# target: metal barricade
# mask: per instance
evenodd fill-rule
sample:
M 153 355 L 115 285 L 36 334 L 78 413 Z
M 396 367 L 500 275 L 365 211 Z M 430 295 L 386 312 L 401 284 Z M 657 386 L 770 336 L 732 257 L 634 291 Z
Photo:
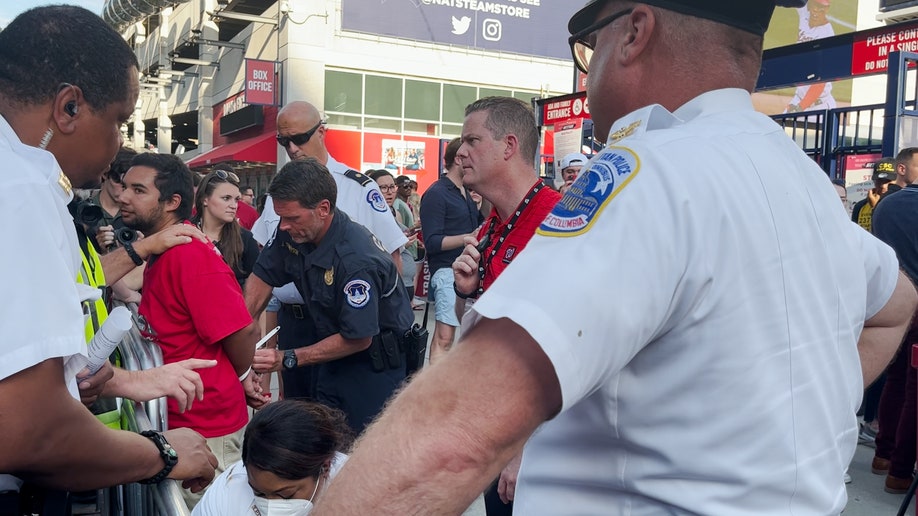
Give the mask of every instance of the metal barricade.
M 173 480 L 167 480 L 155 485 L 128 484 L 110 488 L 100 493 L 102 514 L 116 514 L 126 516 L 189 516 L 190 512 L 185 504 L 179 483 Z M 131 371 L 145 370 L 163 365 L 162 353 L 159 347 L 143 338 L 140 334 L 138 328 L 139 317 L 136 304 L 125 304 L 115 301 L 114 306 L 124 306 L 131 311 L 134 322 L 132 329 L 124 338 L 119 347 L 123 369 Z M 165 399 L 161 398 L 143 403 L 125 399 L 120 402 L 122 429 L 138 432 L 149 430 L 164 431 L 167 427 L 167 408 Z

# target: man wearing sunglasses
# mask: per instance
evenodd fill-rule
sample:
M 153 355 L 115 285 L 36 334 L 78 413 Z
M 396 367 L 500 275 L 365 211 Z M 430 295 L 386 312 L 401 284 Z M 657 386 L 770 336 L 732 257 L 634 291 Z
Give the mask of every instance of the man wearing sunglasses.
M 384 245 L 401 273 L 401 259 L 398 249 L 407 242 L 407 238 L 398 226 L 375 182 L 370 178 L 337 161 L 329 153 L 325 145 L 326 128 L 316 107 L 305 101 L 294 101 L 283 107 L 277 115 L 277 141 L 292 160 L 314 158 L 329 170 L 337 186 L 337 206 L 352 220 L 366 227 Z M 277 318 L 281 329 L 278 334 L 278 348 L 291 351 L 306 342 L 311 343 L 317 340 L 301 295 L 292 284 L 273 289 L 273 294 L 282 303 Z M 314 398 L 313 369 L 309 366 L 298 368 L 294 366 L 283 370 L 285 398 Z M 263 252 L 270 257 L 276 250 L 270 249 L 279 220 L 270 195 L 266 200 L 263 212 L 253 228 L 253 235 L 265 248 Z M 256 308 L 268 300 L 272 292 L 272 288 L 254 274 L 246 284 L 246 301 L 254 317 Z M 267 267 L 284 267 L 281 260 L 271 262 L 266 258 Z M 274 350 L 266 350 L 262 354 L 274 353 Z
M 839 514 L 845 507 L 844 470 L 856 448 L 857 422 L 854 414 L 863 390 L 889 362 L 906 329 L 918 299 L 890 248 L 850 222 L 824 172 L 769 118 L 754 111 L 750 96 L 760 68 L 763 37 L 776 6 L 775 0 L 592 0 L 568 22 L 575 63 L 587 76 L 587 93 L 597 136 L 607 136 L 607 148 L 595 156 L 539 228 L 537 235 L 474 305 L 464 337 L 445 358 L 406 387 L 367 432 L 312 514 L 458 514 L 526 442 L 513 510 L 521 514 Z M 548 261 L 578 264 L 561 281 L 538 281 Z M 569 309 L 556 310 L 560 298 Z

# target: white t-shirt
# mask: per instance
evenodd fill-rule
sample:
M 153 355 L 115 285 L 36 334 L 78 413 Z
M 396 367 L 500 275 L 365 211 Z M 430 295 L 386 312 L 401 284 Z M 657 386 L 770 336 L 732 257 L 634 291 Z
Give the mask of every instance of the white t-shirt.
M 62 172 L 54 156 L 49 152 L 23 144 L 4 118 L 0 115 L 0 162 L 4 163 L 3 187 L 0 191 L 0 239 L 9 246 L 0 256 L 0 270 L 6 271 L 4 286 L 5 301 L 0 312 L 0 381 L 55 356 L 65 358 L 85 350 L 84 320 L 75 280 L 81 261 L 72 217 L 66 207 L 73 194 L 64 190 L 60 182 Z M 78 397 L 75 378 L 65 379 L 71 394 Z M 12 488 L 9 477 L 0 476 L 0 490 Z
M 215 479 L 206 491 L 201 501 L 197 504 L 192 512 L 192 516 L 254 516 L 255 513 L 251 510 L 254 498 L 254 493 L 248 482 L 247 472 L 243 463 L 239 461 L 232 465 Z M 328 478 L 329 483 L 335 477 L 347 460 L 347 455 L 340 453 L 336 453 L 331 465 Z M 327 481 L 320 488 L 316 495 L 317 499 L 327 486 Z
M 846 505 L 843 473 L 856 448 L 856 413 L 862 394 L 862 377 L 856 345 L 865 321 L 886 305 L 896 284 L 898 268 L 894 251 L 849 220 L 825 174 L 767 117 L 754 111 L 748 92 L 732 89 L 705 93 L 671 114 L 659 105 L 638 110 L 615 123 L 608 148 L 593 159 L 529 244 L 473 307 L 473 312 L 492 319 L 508 316 L 534 337 L 550 359 L 561 383 L 563 413 L 541 426 L 526 445 L 514 509 L 521 514 L 820 514 L 838 514 Z M 545 259 L 579 265 L 554 281 L 534 281 L 544 270 Z M 572 309 L 558 312 L 559 302 Z
M 345 213 L 354 221 L 364 226 L 379 239 L 382 244 L 390 253 L 407 243 L 407 238 L 395 221 L 375 182 L 370 180 L 365 186 L 344 175 L 351 168 L 339 162 L 329 155 L 326 165 L 337 185 L 337 195 L 336 206 Z M 253 237 L 265 247 L 275 233 L 280 219 L 274 211 L 272 198 L 268 195 L 262 214 L 253 226 Z M 292 283 L 274 289 L 274 294 L 281 302 L 291 304 L 303 304 L 303 299 Z
M 834 36 L 834 30 L 830 22 L 813 27 L 810 26 L 810 13 L 808 7 L 802 7 L 797 9 L 799 19 L 797 43 L 800 43 L 824 38 Z M 806 109 L 833 109 L 837 106 L 835 100 L 832 94 L 832 83 L 828 82 L 824 84 L 824 89 L 813 106 L 810 106 Z M 795 95 L 791 103 L 799 105 L 805 96 L 811 85 L 800 86 L 795 89 Z

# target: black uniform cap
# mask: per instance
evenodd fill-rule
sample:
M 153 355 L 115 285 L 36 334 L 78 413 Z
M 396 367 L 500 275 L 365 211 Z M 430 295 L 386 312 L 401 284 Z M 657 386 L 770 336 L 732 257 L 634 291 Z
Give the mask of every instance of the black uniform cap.
M 806 5 L 806 0 L 638 0 L 642 3 L 685 14 L 711 20 L 738 28 L 757 35 L 764 35 L 767 29 L 775 7 L 801 7 Z M 573 15 L 568 24 L 568 31 L 574 35 L 596 21 L 596 16 L 608 0 L 590 0 L 585 7 Z

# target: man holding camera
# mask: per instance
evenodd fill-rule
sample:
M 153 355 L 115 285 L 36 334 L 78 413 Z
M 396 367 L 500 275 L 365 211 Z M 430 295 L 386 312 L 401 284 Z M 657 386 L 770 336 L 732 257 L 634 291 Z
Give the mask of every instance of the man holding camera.
M 118 245 L 117 230 L 124 228 L 124 224 L 121 220 L 119 197 L 124 188 L 122 181 L 124 174 L 130 166 L 130 161 L 137 153 L 132 148 L 122 147 L 109 168 L 103 176 L 101 187 L 97 192 L 90 197 L 89 202 L 100 208 L 100 218 L 95 227 L 87 229 L 95 240 L 100 252 L 105 253 Z

